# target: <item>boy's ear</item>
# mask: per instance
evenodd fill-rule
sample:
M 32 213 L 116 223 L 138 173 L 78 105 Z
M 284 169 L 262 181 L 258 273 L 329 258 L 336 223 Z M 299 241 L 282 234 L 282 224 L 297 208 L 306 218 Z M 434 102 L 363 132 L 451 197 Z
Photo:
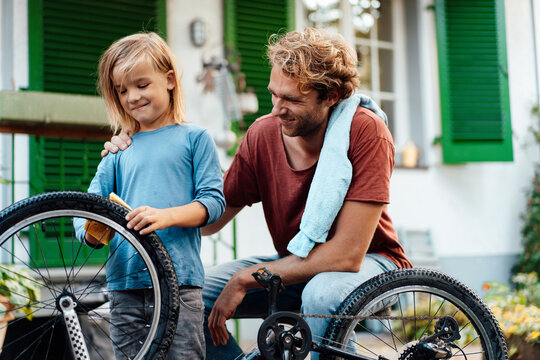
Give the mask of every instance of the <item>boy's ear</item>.
M 167 77 L 167 88 L 168 90 L 172 90 L 174 89 L 176 84 L 175 79 L 175 74 L 173 70 L 169 70 L 166 75 Z

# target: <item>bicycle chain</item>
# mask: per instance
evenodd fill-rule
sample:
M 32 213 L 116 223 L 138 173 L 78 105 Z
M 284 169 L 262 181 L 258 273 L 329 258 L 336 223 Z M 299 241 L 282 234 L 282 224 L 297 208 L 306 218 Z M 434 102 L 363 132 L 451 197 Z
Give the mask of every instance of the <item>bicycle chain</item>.
M 366 316 L 344 315 L 331 315 L 313 314 L 309 314 L 299 313 L 298 315 L 302 317 L 319 318 L 341 319 L 350 320 L 357 320 L 355 319 L 362 320 L 428 320 L 441 319 L 443 316 L 430 316 L 426 315 L 412 316 Z

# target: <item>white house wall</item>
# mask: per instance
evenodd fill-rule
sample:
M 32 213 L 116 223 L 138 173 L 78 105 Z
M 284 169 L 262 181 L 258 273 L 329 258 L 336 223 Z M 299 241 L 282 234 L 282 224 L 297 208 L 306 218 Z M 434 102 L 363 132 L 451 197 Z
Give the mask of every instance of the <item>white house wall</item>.
M 488 280 L 508 280 L 508 271 L 520 250 L 521 213 L 525 210 L 526 192 L 530 187 L 534 171 L 534 163 L 538 162 L 539 146 L 534 143 L 529 128 L 538 119 L 531 115 L 531 110 L 538 100 L 535 78 L 535 65 L 531 10 L 531 0 L 507 0 L 506 5 L 506 26 L 511 115 L 513 136 L 514 161 L 506 163 L 500 162 L 467 163 L 462 165 L 442 165 L 440 145 L 428 147 L 428 167 L 424 170 L 396 169 L 392 179 L 390 213 L 397 228 L 403 230 L 427 230 L 431 235 L 440 269 L 454 275 L 477 290 Z M 423 23 L 428 27 L 423 40 L 424 60 L 430 59 L 427 65 L 424 97 L 428 100 L 426 104 L 428 116 L 425 120 L 429 141 L 440 135 L 440 116 L 438 100 L 438 84 L 436 54 L 434 19 L 432 11 L 423 11 Z

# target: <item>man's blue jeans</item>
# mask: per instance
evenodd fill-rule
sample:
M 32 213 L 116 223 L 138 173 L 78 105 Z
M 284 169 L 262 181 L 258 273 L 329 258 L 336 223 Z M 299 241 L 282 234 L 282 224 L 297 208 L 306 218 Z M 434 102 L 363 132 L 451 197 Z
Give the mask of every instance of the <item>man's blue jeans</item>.
M 334 314 L 341 303 L 354 289 L 372 277 L 384 272 L 396 269 L 396 265 L 384 256 L 373 254 L 367 254 L 362 263 L 360 271 L 356 273 L 348 272 L 334 272 L 320 273 L 307 282 L 288 286 L 279 294 L 278 311 L 300 311 L 307 314 Z M 228 281 L 237 271 L 255 264 L 277 260 L 280 257 L 276 256 L 267 256 L 253 257 L 237 260 L 213 267 L 207 270 L 203 292 L 203 299 L 205 306 L 205 321 L 204 328 L 206 340 L 206 360 L 229 360 L 238 359 L 243 352 L 231 335 L 226 345 L 214 346 L 207 326 L 207 319 L 215 301 Z M 235 317 L 242 318 L 262 318 L 267 315 L 268 305 L 268 292 L 263 288 L 249 290 L 243 301 L 236 310 Z M 330 319 L 309 317 L 305 319 L 310 327 L 315 341 L 323 336 Z M 311 360 L 318 360 L 318 353 L 311 353 Z

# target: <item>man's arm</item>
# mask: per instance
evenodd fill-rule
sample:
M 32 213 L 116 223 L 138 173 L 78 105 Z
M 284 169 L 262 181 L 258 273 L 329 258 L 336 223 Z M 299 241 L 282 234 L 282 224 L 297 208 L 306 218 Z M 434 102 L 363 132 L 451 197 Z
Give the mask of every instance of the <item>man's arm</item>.
M 283 258 L 272 262 L 255 265 L 237 272 L 229 281 L 216 301 L 208 320 L 209 328 L 215 345 L 226 343 L 228 336 L 225 326 L 225 321 L 233 316 L 236 309 L 243 299 L 247 290 L 260 287 L 251 274 L 259 268 L 264 266 L 271 272 L 280 275 L 285 285 L 308 281 L 314 276 L 322 272 L 336 271 L 341 272 L 354 272 L 358 271 L 372 239 L 385 204 L 380 204 L 352 201 L 346 201 L 336 219 L 336 232 L 333 237 L 326 242 L 314 248 L 305 259 L 292 255 Z
M 225 210 L 223 214 L 220 219 L 213 223 L 209 225 L 205 226 L 201 228 L 202 234 L 204 236 L 215 234 L 219 231 L 231 220 L 244 208 L 242 207 L 233 207 L 226 204 Z

